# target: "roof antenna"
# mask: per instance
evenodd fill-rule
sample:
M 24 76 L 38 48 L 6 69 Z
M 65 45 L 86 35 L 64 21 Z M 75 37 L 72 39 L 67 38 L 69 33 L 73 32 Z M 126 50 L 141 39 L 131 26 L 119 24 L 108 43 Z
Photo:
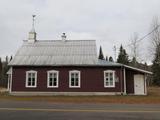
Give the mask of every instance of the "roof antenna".
M 34 25 L 35 23 L 35 19 L 36 15 L 32 15 L 32 31 L 36 32 L 35 31 Z

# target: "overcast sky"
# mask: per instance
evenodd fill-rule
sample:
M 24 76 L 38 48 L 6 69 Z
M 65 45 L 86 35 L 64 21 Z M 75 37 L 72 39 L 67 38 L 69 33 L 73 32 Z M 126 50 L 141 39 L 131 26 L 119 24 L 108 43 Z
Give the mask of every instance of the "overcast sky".
M 97 49 L 101 45 L 103 49 L 104 55 L 113 56 L 114 58 L 113 46 L 115 45 L 119 48 L 120 44 L 125 46 L 130 43 L 130 39 L 134 32 L 138 33 L 140 38 L 142 37 L 150 31 L 150 26 L 153 16 L 160 16 L 160 0 L 0 0 L 0 57 L 3 57 L 7 55 L 14 55 L 19 47 L 23 44 L 21 43 L 28 38 L 28 33 L 31 29 L 32 21 L 32 14 L 36 14 L 36 20 L 35 27 L 37 34 L 37 40 L 50 40 L 61 39 L 60 36 L 64 31 L 67 35 L 67 39 L 95 39 L 97 42 Z M 150 61 L 148 51 L 149 43 L 149 39 L 144 39 L 140 44 L 140 53 L 141 61 Z M 130 47 L 125 47 L 130 55 Z

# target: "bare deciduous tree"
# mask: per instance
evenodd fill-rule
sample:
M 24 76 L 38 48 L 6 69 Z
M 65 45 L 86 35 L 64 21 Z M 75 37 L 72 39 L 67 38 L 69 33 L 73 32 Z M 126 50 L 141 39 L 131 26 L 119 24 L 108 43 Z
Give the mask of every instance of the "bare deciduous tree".
M 136 64 L 138 61 L 140 53 L 139 48 L 139 43 L 138 39 L 139 41 L 138 34 L 139 33 L 134 32 L 134 33 L 131 37 L 131 43 L 130 47 L 131 51 L 132 61 L 131 61 L 134 67 L 135 65 L 136 67 Z
M 159 28 L 160 22 L 158 18 L 159 17 L 155 17 L 153 20 L 152 25 L 153 33 L 152 31 L 151 40 L 154 52 L 153 63 L 152 67 L 153 75 L 153 84 L 156 85 L 160 86 L 160 30 Z
M 154 17 L 152 21 L 151 28 L 152 29 L 154 30 L 152 34 L 150 40 L 151 38 L 152 46 L 154 53 L 156 52 L 157 46 L 159 46 L 160 44 L 160 29 L 158 28 L 160 24 L 160 22 L 158 18 L 159 17 Z

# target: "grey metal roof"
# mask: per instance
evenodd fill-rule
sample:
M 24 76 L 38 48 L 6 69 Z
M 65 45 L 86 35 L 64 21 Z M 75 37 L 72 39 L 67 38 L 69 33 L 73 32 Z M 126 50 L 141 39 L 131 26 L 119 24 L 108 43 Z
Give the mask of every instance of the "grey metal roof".
M 105 60 L 100 60 L 100 58 L 96 64 L 98 66 L 122 66 L 124 65 L 119 63 L 107 61 Z
M 34 43 L 30 43 L 26 40 L 17 52 L 15 56 L 9 64 L 11 66 L 58 66 L 113 66 L 118 67 L 123 66 L 123 67 L 138 71 L 145 73 L 152 74 L 152 72 L 147 71 L 136 68 L 118 63 L 106 61 L 104 60 L 99 60 L 97 57 L 96 43 L 95 40 L 69 40 L 65 41 L 59 40 L 50 40 L 37 41 Z M 9 74 L 10 74 L 11 69 L 6 73 Z
M 96 44 L 95 40 L 66 40 L 65 42 L 61 40 L 40 40 L 42 41 L 37 41 L 34 43 L 29 43 L 26 41 L 24 41 L 22 46 L 21 47 L 17 52 L 15 56 L 11 62 L 8 64 L 12 66 L 17 65 L 53 65 L 51 66 L 58 65 L 90 65 L 97 64 L 98 61 L 97 56 L 96 48 Z

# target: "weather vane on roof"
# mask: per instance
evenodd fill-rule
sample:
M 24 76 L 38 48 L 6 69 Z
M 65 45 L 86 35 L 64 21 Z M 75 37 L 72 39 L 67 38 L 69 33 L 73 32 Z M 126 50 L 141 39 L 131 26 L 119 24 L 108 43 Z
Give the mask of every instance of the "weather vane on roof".
M 34 30 L 34 24 L 36 15 L 32 15 L 32 27 Z

